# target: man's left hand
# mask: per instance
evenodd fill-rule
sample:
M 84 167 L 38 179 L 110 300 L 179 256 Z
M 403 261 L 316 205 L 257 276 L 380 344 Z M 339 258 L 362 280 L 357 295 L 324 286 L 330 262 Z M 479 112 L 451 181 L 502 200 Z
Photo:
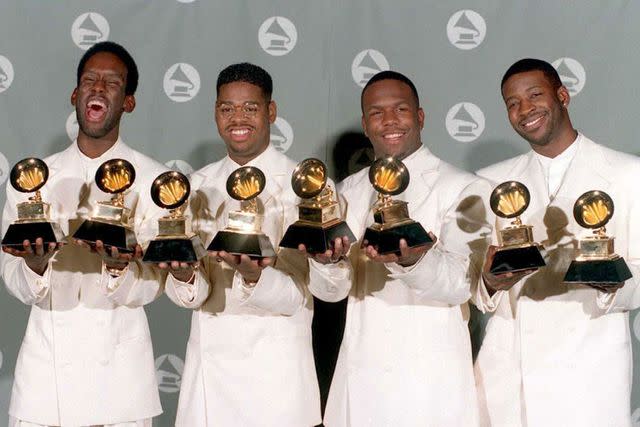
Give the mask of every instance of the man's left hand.
M 413 265 L 427 252 L 434 246 L 437 241 L 436 237 L 432 232 L 428 232 L 429 235 L 432 240 L 432 242 L 416 247 L 409 248 L 405 239 L 400 239 L 399 245 L 400 255 L 392 253 L 380 255 L 374 247 L 370 245 L 366 246 L 365 250 L 366 256 L 374 262 L 387 263 L 396 263 L 404 267 L 408 267 Z
M 244 278 L 245 282 L 256 283 L 260 278 L 262 270 L 268 266 L 273 264 L 275 258 L 267 258 L 269 257 L 254 259 L 250 258 L 249 256 L 244 254 L 240 255 L 229 254 L 227 251 L 210 251 L 209 254 L 219 262 L 224 261 L 232 268 L 238 272 Z

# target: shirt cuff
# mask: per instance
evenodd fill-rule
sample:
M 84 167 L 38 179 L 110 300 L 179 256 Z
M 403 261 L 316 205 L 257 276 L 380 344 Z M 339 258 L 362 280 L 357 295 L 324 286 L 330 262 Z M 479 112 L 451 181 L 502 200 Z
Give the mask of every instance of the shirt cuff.
M 51 262 L 50 260 L 45 271 L 42 276 L 33 271 L 26 263 L 23 258 L 21 261 L 22 271 L 27 283 L 29 284 L 29 288 L 32 293 L 38 299 L 45 295 L 48 290 L 50 286 L 51 266 Z

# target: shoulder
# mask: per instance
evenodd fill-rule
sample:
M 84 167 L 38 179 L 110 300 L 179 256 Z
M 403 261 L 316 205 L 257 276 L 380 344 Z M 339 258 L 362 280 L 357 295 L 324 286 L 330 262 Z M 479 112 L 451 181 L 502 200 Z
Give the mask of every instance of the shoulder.
M 522 163 L 527 161 L 528 154 L 522 154 L 515 157 L 508 159 L 504 160 L 476 171 L 476 175 L 487 179 L 495 182 L 502 181 L 503 177 L 509 175 L 510 171 L 514 169 L 518 165 Z
M 339 183 L 337 184 L 337 188 L 338 192 L 343 193 L 347 193 L 351 191 L 357 191 L 363 185 L 370 186 L 368 175 L 369 168 L 365 168 L 349 176 Z

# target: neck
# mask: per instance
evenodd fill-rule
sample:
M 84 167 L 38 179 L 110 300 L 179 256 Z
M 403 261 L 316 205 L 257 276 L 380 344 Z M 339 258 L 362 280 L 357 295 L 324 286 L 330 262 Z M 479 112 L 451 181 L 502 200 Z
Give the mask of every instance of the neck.
M 394 154 L 382 153 L 376 153 L 376 158 L 393 157 L 399 160 L 403 160 L 410 156 L 411 154 L 415 153 L 418 149 L 422 147 L 422 143 L 420 141 L 417 145 L 413 146 L 406 151 L 406 152 Z
M 86 156 L 92 159 L 99 157 L 109 150 L 116 142 L 118 138 L 117 130 L 114 135 L 109 134 L 104 136 L 103 138 L 92 138 L 80 131 L 77 140 L 79 150 Z
M 562 153 L 575 142 L 578 134 L 576 130 L 571 127 L 569 127 L 554 138 L 547 145 L 540 145 L 530 144 L 532 149 L 537 153 L 545 157 L 554 158 Z

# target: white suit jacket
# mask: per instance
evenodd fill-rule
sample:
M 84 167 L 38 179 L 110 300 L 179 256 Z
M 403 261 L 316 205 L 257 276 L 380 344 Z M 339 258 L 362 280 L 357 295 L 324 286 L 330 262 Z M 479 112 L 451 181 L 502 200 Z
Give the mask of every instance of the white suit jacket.
M 313 294 L 326 301 L 338 301 L 349 295 L 345 331 L 325 413 L 325 425 L 329 427 L 405 426 L 477 426 L 477 411 L 469 333 L 467 327 L 471 277 L 477 275 L 477 268 L 471 268 L 469 259 L 472 252 L 483 254 L 491 234 L 484 205 L 491 189 L 489 183 L 442 161 L 423 147 L 404 160 L 411 176 L 407 191 L 393 198 L 407 201 L 411 217 L 437 236 L 437 244 L 414 266 L 407 268 L 394 264 L 383 265 L 370 261 L 360 248 L 361 240 L 352 245 L 348 260 L 332 265 L 323 266 L 311 260 L 310 287 Z M 361 239 L 367 226 L 373 223 L 372 207 L 377 196 L 368 179 L 368 169 L 347 178 L 337 189 L 346 201 L 346 219 L 354 234 Z
M 142 306 L 154 300 L 162 291 L 156 271 L 139 263 L 132 263 L 122 277 L 114 279 L 102 269 L 101 257 L 73 244 L 67 244 L 52 257 L 43 276 L 39 276 L 29 269 L 23 259 L 2 253 L 0 259 L 3 279 L 9 292 L 23 303 L 32 306 L 28 323 L 17 361 L 9 413 L 15 418 L 43 425 L 84 425 L 107 424 L 144 419 L 160 414 L 161 410 L 156 382 L 151 342 L 146 316 Z M 102 162 L 114 158 L 125 158 L 136 168 L 136 181 L 125 196 L 125 204 L 132 209 L 133 221 L 139 243 L 149 240 L 157 231 L 157 219 L 163 212 L 152 203 L 149 193 L 151 180 L 167 168 L 130 148 L 119 140 L 108 152 L 91 162 L 91 167 L 85 170 L 77 144 L 45 159 L 49 169 L 49 180 L 41 190 L 43 200 L 51 205 L 51 220 L 59 223 L 66 235 L 71 235 L 83 220 L 89 217 L 94 202 L 109 199 L 110 195 L 101 192 L 94 183 L 95 170 Z M 28 194 L 18 193 L 7 183 L 7 199 L 2 218 L 2 233 L 17 218 L 16 204 L 27 200 Z
M 633 156 L 614 151 L 593 142 L 580 134 L 575 143 L 580 144 L 555 197 L 550 198 L 542 169 L 533 151 L 477 172 L 496 183 L 515 179 L 526 185 L 531 193 L 531 203 L 521 218 L 523 223 L 533 225 L 534 238 L 545 247 L 544 255 L 547 266 L 522 280 L 508 292 L 498 292 L 490 299 L 481 281 L 474 299 L 482 311 L 495 311 L 488 323 L 485 337 L 475 367 L 483 426 L 612 426 L 630 426 L 630 402 L 632 359 L 627 311 L 640 305 L 638 282 L 640 278 L 640 207 L 636 191 L 640 176 L 640 160 Z M 603 190 L 611 196 L 615 206 L 613 218 L 606 226 L 608 235 L 615 236 L 615 251 L 626 259 L 633 275 L 619 291 L 609 295 L 583 285 L 567 285 L 562 282 L 565 273 L 576 253 L 578 238 L 592 233 L 576 224 L 572 211 L 574 203 L 580 195 L 589 190 Z M 498 230 L 509 224 L 501 219 Z
M 212 426 L 309 427 L 320 423 L 320 401 L 311 342 L 312 299 L 306 290 L 307 264 L 305 257 L 290 249 L 276 250 L 287 226 L 297 219 L 297 198 L 291 189 L 290 180 L 295 163 L 269 145 L 266 151 L 247 164 L 262 169 L 266 177 L 266 187 L 258 197 L 259 212 L 265 214 L 262 230 L 270 239 L 278 254 L 275 266 L 264 269 L 256 286 L 251 290 L 245 289 L 242 278 L 227 265 L 209 257 L 204 258 L 193 285 L 178 282 L 169 274 L 166 287 L 169 298 L 180 306 L 194 309 L 179 400 L 176 425 L 188 427 Z M 207 246 L 218 231 L 225 228 L 229 211 L 239 210 L 240 205 L 226 194 L 225 185 L 228 177 L 239 165 L 227 157 L 192 174 L 191 181 L 194 196 L 191 200 L 193 227 Z

